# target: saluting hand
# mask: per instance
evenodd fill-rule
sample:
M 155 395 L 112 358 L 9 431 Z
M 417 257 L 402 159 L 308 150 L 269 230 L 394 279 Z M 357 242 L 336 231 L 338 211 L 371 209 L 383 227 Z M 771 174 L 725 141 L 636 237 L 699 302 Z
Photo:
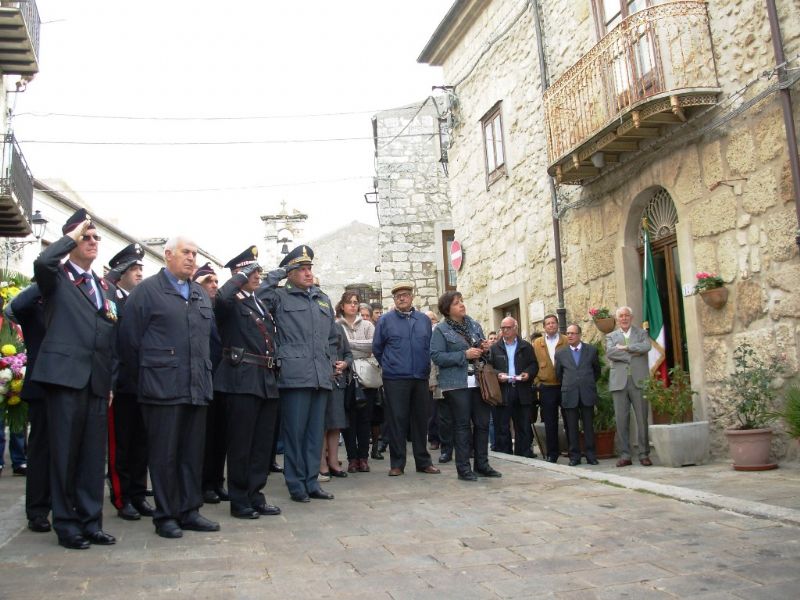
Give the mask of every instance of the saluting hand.
M 78 243 L 89 228 L 92 227 L 92 221 L 90 218 L 86 218 L 80 225 L 67 234 L 67 235 L 77 243 Z

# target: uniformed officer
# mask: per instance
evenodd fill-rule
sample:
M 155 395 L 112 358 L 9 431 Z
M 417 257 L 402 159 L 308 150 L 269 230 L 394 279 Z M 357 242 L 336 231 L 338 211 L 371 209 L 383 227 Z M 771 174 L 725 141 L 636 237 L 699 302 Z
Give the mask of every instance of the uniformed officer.
M 197 245 L 186 237 L 173 237 L 167 241 L 164 251 L 166 267 L 134 288 L 127 300 L 120 326 L 120 369 L 129 369 L 135 382 L 148 437 L 148 462 L 156 503 L 153 518 L 157 534 L 166 538 L 182 538 L 183 530 L 219 531 L 219 524 L 205 518 L 198 511 L 202 504 L 201 479 L 207 405 L 212 398 L 212 378 L 209 343 L 213 311 L 209 297 L 201 286 L 190 281 L 196 267 Z
M 312 269 L 313 251 L 307 246 L 299 246 L 285 256 L 278 269 L 271 272 L 256 294 L 275 318 L 278 339 L 279 379 L 282 432 L 284 444 L 284 476 L 292 501 L 309 502 L 311 498 L 333 500 L 333 495 L 321 489 L 317 479 L 321 452 L 327 394 L 332 390 L 338 333 L 330 300 L 315 284 Z M 288 280 L 283 289 L 276 286 L 285 276 Z
M 46 248 L 34 263 L 34 273 L 44 301 L 46 332 L 35 363 L 31 380 L 43 385 L 47 405 L 53 526 L 62 546 L 72 549 L 87 549 L 90 544 L 111 545 L 116 539 L 102 530 L 103 483 L 107 430 L 107 408 L 111 390 L 113 346 L 117 316 L 114 287 L 98 277 L 90 268 L 97 255 L 100 237 L 86 209 L 80 209 L 70 217 L 62 228 L 63 237 Z
M 227 447 L 227 433 L 225 404 L 223 395 L 215 392 L 207 410 L 204 457 L 202 476 L 203 503 L 214 504 L 229 500 L 229 495 L 224 487 L 225 475 L 224 475 Z M 201 285 L 209 296 L 213 307 L 215 303 L 219 287 L 219 280 L 210 262 L 208 262 L 195 271 L 192 280 Z M 215 373 L 222 359 L 222 345 L 215 318 L 211 320 L 210 353 L 212 365 L 212 374 Z
M 272 317 L 254 293 L 261 283 L 261 269 L 257 262 L 257 247 L 251 246 L 226 264 L 233 275 L 218 291 L 215 309 L 223 350 L 223 357 L 214 377 L 214 392 L 223 394 L 227 413 L 228 490 L 231 516 L 244 519 L 254 519 L 262 515 L 279 515 L 279 507 L 268 504 L 261 490 L 265 487 L 269 471 L 278 401 L 278 392 L 275 369 L 275 325 Z
M 147 478 L 147 456 L 146 433 L 142 416 L 136 396 L 136 382 L 130 380 L 130 373 L 122 370 L 118 377 L 113 401 L 108 411 L 109 444 L 108 449 L 108 470 L 111 502 L 117 509 L 118 516 L 126 520 L 138 520 L 142 516 L 152 516 L 154 509 L 146 500 Z M 110 259 L 107 280 L 116 285 L 116 301 L 120 315 L 131 290 L 142 281 L 144 251 L 140 243 L 131 243 Z

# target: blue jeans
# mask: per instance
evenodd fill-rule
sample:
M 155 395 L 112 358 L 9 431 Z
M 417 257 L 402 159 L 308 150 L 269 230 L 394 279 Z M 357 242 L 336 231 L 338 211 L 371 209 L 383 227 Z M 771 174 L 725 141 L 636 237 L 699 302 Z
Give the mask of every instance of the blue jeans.
M 27 460 L 26 455 L 26 436 L 25 432 L 17 433 L 9 433 L 9 452 L 13 468 L 19 467 L 26 464 Z M 6 428 L 1 414 L 0 416 L 0 466 L 4 466 L 5 442 L 6 444 L 5 432 Z

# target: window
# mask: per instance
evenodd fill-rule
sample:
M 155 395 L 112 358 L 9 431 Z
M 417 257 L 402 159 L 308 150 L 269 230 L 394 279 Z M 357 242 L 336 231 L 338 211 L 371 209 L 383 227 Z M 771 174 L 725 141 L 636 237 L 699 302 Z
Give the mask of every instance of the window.
M 442 230 L 442 248 L 444 263 L 444 290 L 447 291 L 456 290 L 457 284 L 457 273 L 452 267 L 450 253 L 450 248 L 451 244 L 455 239 L 455 234 L 454 230 Z
M 593 0 L 594 7 L 598 32 L 598 37 L 602 37 L 610 31 L 626 17 L 647 7 L 660 3 L 660 0 Z
M 486 172 L 486 182 L 487 188 L 498 179 L 506 174 L 504 139 L 502 121 L 501 102 L 498 102 L 481 120 L 484 145 Z

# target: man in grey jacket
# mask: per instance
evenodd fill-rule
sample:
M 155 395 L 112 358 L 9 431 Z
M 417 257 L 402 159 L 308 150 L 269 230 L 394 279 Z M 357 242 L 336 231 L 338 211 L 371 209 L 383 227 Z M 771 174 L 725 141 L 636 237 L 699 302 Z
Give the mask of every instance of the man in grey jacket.
M 617 309 L 616 317 L 619 328 L 606 337 L 606 356 L 610 363 L 609 388 L 613 398 L 617 430 L 616 444 L 621 454 L 616 466 L 621 467 L 632 465 L 631 457 L 629 427 L 631 405 L 636 419 L 639 461 L 644 467 L 653 465 L 649 457 L 648 416 L 648 404 L 642 393 L 642 381 L 649 376 L 648 355 L 652 344 L 649 335 L 645 330 L 632 325 L 632 311 L 630 307 L 624 306 Z
M 279 268 L 269 273 L 266 280 L 257 291 L 257 295 L 273 316 L 277 328 L 279 371 L 278 385 L 280 392 L 282 437 L 284 444 L 284 478 L 292 500 L 298 502 L 309 502 L 310 498 L 331 500 L 335 496 L 321 489 L 317 480 L 321 452 L 327 394 L 332 390 L 338 340 L 338 332 L 330 299 L 315 285 L 312 269 L 313 251 L 306 246 L 299 246 L 286 255 Z M 278 289 L 277 284 L 284 276 L 288 280 L 284 287 Z

